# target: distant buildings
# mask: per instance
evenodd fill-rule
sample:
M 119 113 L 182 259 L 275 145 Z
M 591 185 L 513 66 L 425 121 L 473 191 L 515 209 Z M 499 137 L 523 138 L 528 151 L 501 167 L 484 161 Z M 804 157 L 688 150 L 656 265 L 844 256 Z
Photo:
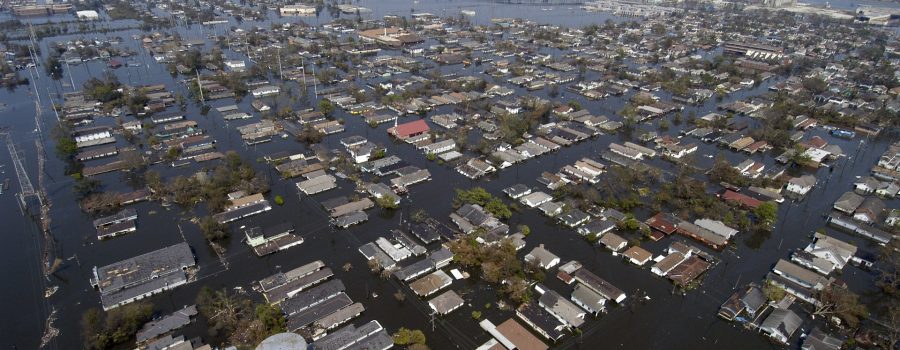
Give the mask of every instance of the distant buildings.
M 293 5 L 286 5 L 279 8 L 279 12 L 281 16 L 315 16 L 317 11 L 315 7 L 299 4 L 295 4 Z

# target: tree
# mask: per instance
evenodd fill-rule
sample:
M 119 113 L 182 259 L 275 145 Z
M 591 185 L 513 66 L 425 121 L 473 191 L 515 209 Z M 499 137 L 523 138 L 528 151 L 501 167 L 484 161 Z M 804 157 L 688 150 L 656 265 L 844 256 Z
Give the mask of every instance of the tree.
M 200 313 L 206 319 L 209 326 L 211 335 L 216 335 L 221 332 L 230 333 L 234 331 L 238 326 L 242 319 L 246 318 L 250 313 L 252 304 L 249 300 L 230 293 L 227 289 L 213 290 L 208 287 L 203 287 L 198 294 L 196 301 L 197 306 Z
M 278 205 L 283 205 L 284 203 L 284 198 L 280 195 L 276 195 L 274 198 L 275 203 Z
M 216 220 L 211 217 L 207 216 L 200 220 L 200 227 L 203 234 L 206 239 L 212 241 L 220 241 L 229 238 L 229 233 L 226 225 L 220 223 Z
M 499 198 L 493 198 L 485 205 L 484 209 L 500 219 L 509 219 L 512 215 L 512 213 L 508 206 Z
M 883 293 L 894 299 L 900 299 L 900 270 L 900 254 L 895 253 L 900 250 L 900 240 L 893 239 L 879 251 L 879 262 L 883 265 L 877 283 Z
M 386 194 L 376 199 L 376 204 L 383 209 L 388 210 L 393 210 L 399 207 L 397 198 L 390 194 Z
M 334 106 L 331 101 L 326 99 L 323 99 L 318 102 L 319 111 L 324 114 L 324 115 L 329 116 L 333 113 L 334 109 Z
M 829 285 L 817 293 L 816 298 L 819 302 L 812 315 L 817 316 L 835 316 L 839 318 L 851 328 L 857 328 L 861 319 L 867 317 L 868 313 L 867 307 L 859 301 L 859 296 L 845 288 L 838 287 L 834 285 Z
M 101 185 L 100 181 L 92 178 L 87 178 L 83 177 L 78 174 L 75 183 L 72 188 L 74 193 L 75 193 L 76 199 L 80 200 L 85 198 L 94 193 Z
M 395 345 L 411 345 L 415 344 L 424 345 L 426 344 L 426 338 L 424 334 L 421 330 L 413 330 L 402 327 L 392 336 Z
M 886 330 L 884 349 L 895 349 L 900 339 L 900 301 L 894 298 L 889 306 L 886 314 L 883 319 L 882 324 Z
M 151 304 L 144 302 L 137 302 L 115 308 L 106 313 L 96 308 L 88 309 L 82 316 L 81 323 L 84 348 L 91 349 L 109 349 L 119 344 L 124 343 L 132 339 L 138 330 L 145 322 L 149 321 L 153 313 L 153 308 Z
M 512 212 L 508 206 L 500 199 L 493 196 L 483 188 L 479 187 L 475 187 L 468 190 L 456 189 L 456 197 L 454 200 L 454 206 L 458 207 L 464 204 L 476 204 L 483 207 L 486 211 L 499 218 L 504 219 L 511 218 Z
M 305 145 L 310 145 L 318 143 L 323 139 L 325 135 L 314 128 L 310 126 L 306 126 L 297 138 L 298 141 L 307 144 Z
M 776 222 L 777 218 L 777 205 L 772 202 L 764 202 L 754 209 L 754 214 L 759 221 L 768 228 L 772 226 Z
M 285 328 L 286 321 L 285 317 L 279 307 L 267 304 L 261 304 L 256 307 L 255 317 L 262 323 L 267 333 L 272 334 L 281 333 L 286 331 L 286 326 Z
M 787 295 L 784 289 L 777 285 L 772 282 L 768 282 L 763 288 L 763 292 L 766 296 L 768 300 L 777 302 L 783 299 Z
M 62 66 L 58 57 L 54 56 L 49 56 L 45 63 L 45 68 L 46 72 L 52 79 L 57 80 L 61 79 L 63 74 L 62 70 Z
M 400 303 L 402 303 L 405 301 L 406 295 L 406 294 L 399 290 L 393 294 L 394 298 Z
M 529 226 L 524 224 L 521 224 L 517 226 L 518 231 L 524 235 L 525 236 L 526 236 L 530 235 L 531 231 L 531 230 Z
M 805 88 L 814 94 L 818 94 L 822 93 L 827 90 L 828 86 L 827 82 L 826 82 L 820 78 L 816 77 L 812 77 L 803 80 L 802 83 Z
M 665 119 L 661 119 L 663 120 L 660 120 L 658 125 L 659 129 L 664 131 L 669 129 L 670 127 L 669 121 Z
M 482 317 L 482 313 L 479 311 L 475 310 L 471 312 L 471 316 L 474 320 L 478 320 Z

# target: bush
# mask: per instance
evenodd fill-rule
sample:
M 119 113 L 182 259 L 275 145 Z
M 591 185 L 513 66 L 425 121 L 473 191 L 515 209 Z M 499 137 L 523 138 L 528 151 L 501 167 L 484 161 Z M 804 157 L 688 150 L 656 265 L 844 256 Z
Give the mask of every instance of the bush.
M 524 235 L 525 236 L 526 236 L 530 235 L 531 231 L 530 227 L 528 225 L 522 224 L 517 226 L 518 231 Z
M 82 316 L 81 324 L 82 328 L 82 337 L 84 341 L 84 347 L 88 349 L 108 349 L 132 339 L 140 327 L 146 322 L 150 320 L 153 313 L 153 308 L 151 304 L 143 302 L 138 302 L 115 308 L 106 313 L 96 308 L 92 308 L 86 311 Z
M 476 310 L 477 311 L 472 311 L 471 315 L 474 320 L 478 320 L 482 317 L 482 313 L 481 312 Z
M 421 330 L 413 330 L 405 328 L 400 328 L 392 337 L 395 345 L 410 345 L 417 344 L 424 345 L 426 342 L 426 338 L 424 334 Z
M 385 195 L 379 198 L 376 198 L 376 204 L 383 209 L 387 210 L 391 210 L 396 209 L 399 207 L 397 198 L 391 195 Z
M 284 198 L 280 195 L 276 195 L 274 198 L 274 202 L 279 206 L 284 204 Z
M 211 217 L 207 216 L 200 220 L 200 227 L 203 234 L 206 239 L 210 241 L 220 241 L 228 238 L 230 234 L 229 233 L 226 225 L 220 223 Z

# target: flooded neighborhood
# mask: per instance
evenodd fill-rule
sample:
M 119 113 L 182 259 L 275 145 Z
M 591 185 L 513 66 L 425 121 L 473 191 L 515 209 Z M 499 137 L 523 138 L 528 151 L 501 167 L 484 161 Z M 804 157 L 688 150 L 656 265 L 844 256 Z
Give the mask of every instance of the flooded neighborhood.
M 692 1 L 554 0 L 326 0 L 54 1 L 8 0 L 0 4 L 0 137 L 0 206 L 4 213 L 2 313 L 0 345 L 12 349 L 482 349 L 897 349 L 900 345 L 900 52 L 900 5 L 871 0 L 802 3 L 795 0 Z

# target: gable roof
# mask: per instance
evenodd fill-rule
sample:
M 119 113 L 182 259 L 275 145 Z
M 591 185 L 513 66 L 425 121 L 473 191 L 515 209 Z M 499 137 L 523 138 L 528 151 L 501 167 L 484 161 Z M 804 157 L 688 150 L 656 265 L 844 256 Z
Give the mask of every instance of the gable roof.
M 388 130 L 396 137 L 403 138 L 418 134 L 424 133 L 429 131 L 430 129 L 424 119 L 420 119 L 413 121 L 397 125 L 397 126 Z

